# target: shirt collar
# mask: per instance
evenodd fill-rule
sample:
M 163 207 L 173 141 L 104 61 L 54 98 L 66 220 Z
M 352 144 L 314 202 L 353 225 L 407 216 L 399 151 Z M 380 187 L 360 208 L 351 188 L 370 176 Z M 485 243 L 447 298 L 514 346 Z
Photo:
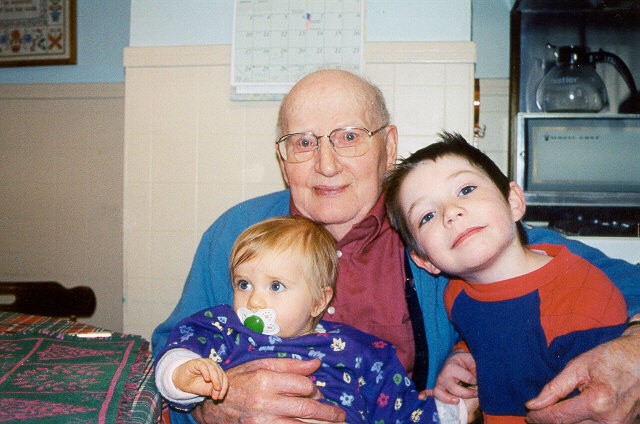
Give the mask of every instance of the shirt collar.
M 384 202 L 384 196 L 381 194 L 377 201 L 364 219 L 355 225 L 341 240 L 335 244 L 338 249 L 360 250 L 379 235 L 384 230 L 391 226 L 386 215 L 386 210 Z M 296 215 L 303 216 L 296 207 L 290 195 L 290 215 Z

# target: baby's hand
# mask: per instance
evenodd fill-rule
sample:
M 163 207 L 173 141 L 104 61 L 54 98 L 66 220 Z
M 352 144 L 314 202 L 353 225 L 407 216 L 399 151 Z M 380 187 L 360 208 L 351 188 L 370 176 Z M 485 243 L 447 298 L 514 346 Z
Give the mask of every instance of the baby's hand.
M 190 360 L 177 367 L 172 376 L 174 385 L 182 391 L 202 396 L 210 397 L 215 400 L 224 398 L 228 388 L 228 379 L 225 373 L 220 366 L 211 359 L 203 358 L 199 358 Z

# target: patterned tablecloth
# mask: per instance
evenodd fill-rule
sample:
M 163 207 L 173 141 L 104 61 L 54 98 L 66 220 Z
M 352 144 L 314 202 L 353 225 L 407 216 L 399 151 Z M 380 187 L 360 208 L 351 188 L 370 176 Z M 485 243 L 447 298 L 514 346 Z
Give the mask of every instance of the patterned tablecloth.
M 148 342 L 139 336 L 111 332 L 110 336 L 94 338 L 77 337 L 76 333 L 92 333 L 105 331 L 99 328 L 62 319 L 0 312 L 0 423 L 19 422 L 23 424 L 36 423 L 161 423 L 161 399 L 153 381 L 152 362 Z

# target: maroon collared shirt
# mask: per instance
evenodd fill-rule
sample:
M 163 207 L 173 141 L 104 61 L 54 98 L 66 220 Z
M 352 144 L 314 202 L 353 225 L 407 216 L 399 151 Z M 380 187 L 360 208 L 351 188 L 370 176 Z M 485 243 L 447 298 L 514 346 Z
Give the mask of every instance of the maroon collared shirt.
M 326 312 L 323 319 L 344 323 L 388 341 L 396 347 L 397 355 L 410 376 L 413 368 L 415 356 L 415 346 L 410 317 L 404 294 L 405 273 L 404 268 L 404 246 L 398 233 L 390 227 L 382 195 L 367 216 L 350 230 L 336 245 L 339 257 L 339 270 L 335 295 L 331 305 L 336 311 L 332 314 Z M 290 211 L 292 215 L 301 215 L 290 199 Z

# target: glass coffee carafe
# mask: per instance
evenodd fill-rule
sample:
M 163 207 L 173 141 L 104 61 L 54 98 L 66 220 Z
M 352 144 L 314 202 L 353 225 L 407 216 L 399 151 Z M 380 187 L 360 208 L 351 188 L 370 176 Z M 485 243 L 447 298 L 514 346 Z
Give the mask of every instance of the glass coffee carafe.
M 572 45 L 557 47 L 548 44 L 547 47 L 554 48 L 556 63 L 544 76 L 540 82 L 536 92 L 536 103 L 539 109 L 544 112 L 565 112 L 596 113 L 601 111 L 607 107 L 609 103 L 605 85 L 595 68 L 597 62 L 606 62 L 612 64 L 622 77 L 629 89 L 631 99 L 635 100 L 638 96 L 636 86 L 630 71 L 619 57 L 611 53 L 600 50 L 596 52 L 587 52 L 586 48 Z
M 604 83 L 595 70 L 595 63 L 590 63 L 588 54 L 583 46 L 566 46 L 557 48 L 555 52 L 556 64 L 541 80 L 536 93 L 536 104 L 543 112 L 599 112 L 608 105 L 607 92 Z

